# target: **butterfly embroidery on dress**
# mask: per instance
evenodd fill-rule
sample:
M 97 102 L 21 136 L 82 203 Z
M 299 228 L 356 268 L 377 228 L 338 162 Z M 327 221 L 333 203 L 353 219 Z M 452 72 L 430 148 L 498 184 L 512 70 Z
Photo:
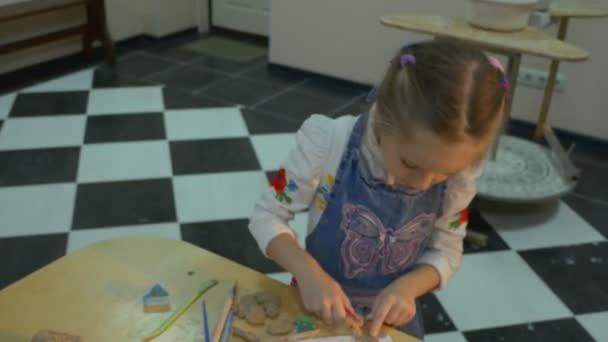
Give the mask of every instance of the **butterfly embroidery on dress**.
M 394 230 L 384 226 L 378 217 L 370 210 L 364 206 L 349 204 L 345 204 L 342 209 L 343 218 L 340 228 L 346 235 L 341 247 L 341 254 L 344 267 L 344 275 L 350 280 L 360 274 L 378 270 L 381 274 L 386 275 L 401 271 L 412 263 L 431 234 L 432 226 L 436 214 L 420 214 L 401 228 Z

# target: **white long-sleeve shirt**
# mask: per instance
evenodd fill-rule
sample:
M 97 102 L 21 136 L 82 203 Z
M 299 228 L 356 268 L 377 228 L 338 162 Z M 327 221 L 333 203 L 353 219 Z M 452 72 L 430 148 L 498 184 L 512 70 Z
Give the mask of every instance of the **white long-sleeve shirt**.
M 270 241 L 279 234 L 290 234 L 295 237 L 295 233 L 288 223 L 293 219 L 296 212 L 309 210 L 307 231 L 308 235 L 313 232 L 326 206 L 326 196 L 331 190 L 341 158 L 357 119 L 355 116 L 345 116 L 333 119 L 320 115 L 312 115 L 302 126 L 297 134 L 295 147 L 282 164 L 288 178 L 298 185 L 285 190 L 290 201 L 278 199 L 272 186 L 258 199 L 248 227 L 264 254 Z M 462 243 L 466 229 L 466 222 L 461 221 L 461 212 L 467 208 L 475 194 L 475 179 L 479 176 L 480 168 L 472 167 L 450 177 L 447 182 L 442 214 L 436 221 L 430 242 L 417 263 L 430 265 L 436 269 L 441 277 L 441 287 L 445 286 L 458 270 L 461 264 L 463 247 Z M 374 178 L 383 180 L 386 176 L 383 158 L 372 129 L 368 129 L 373 119 L 373 115 L 368 122 L 368 127 L 363 138 L 362 149 L 363 160 Z

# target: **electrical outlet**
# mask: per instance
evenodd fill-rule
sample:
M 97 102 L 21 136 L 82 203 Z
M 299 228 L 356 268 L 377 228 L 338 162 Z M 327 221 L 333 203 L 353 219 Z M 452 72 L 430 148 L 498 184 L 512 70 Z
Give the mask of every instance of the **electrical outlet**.
M 521 68 L 517 80 L 518 84 L 524 85 L 530 87 L 541 89 L 545 89 L 547 83 L 548 77 L 548 72 L 542 70 L 525 68 Z M 559 92 L 563 92 L 565 87 L 566 79 L 564 75 L 560 73 L 558 73 L 555 84 L 554 91 Z

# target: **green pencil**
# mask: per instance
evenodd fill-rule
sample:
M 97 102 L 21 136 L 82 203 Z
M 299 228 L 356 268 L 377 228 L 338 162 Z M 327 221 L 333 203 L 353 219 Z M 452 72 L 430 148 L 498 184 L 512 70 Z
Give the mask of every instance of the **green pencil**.
M 144 338 L 144 342 L 150 341 L 164 333 L 184 312 L 188 310 L 193 303 L 197 301 L 204 292 L 216 285 L 219 282 L 215 280 L 208 280 L 203 283 L 198 290 L 191 300 L 183 305 L 169 317 L 155 330 L 148 337 Z

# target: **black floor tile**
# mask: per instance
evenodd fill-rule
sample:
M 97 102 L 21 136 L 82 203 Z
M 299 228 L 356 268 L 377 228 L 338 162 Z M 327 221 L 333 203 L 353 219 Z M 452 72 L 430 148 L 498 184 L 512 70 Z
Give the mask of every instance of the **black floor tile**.
M 166 138 L 163 113 L 139 113 L 137 114 L 105 115 L 88 117 L 87 121 L 85 137 L 85 143 L 97 143 L 127 141 L 154 140 Z
M 225 74 L 220 74 L 203 68 L 190 66 L 180 66 L 182 67 L 173 68 L 167 71 L 156 74 L 143 79 L 162 84 L 168 87 L 173 87 L 191 92 L 204 87 L 208 85 L 209 83 L 223 79 L 227 77 Z
M 233 74 L 241 72 L 246 69 L 254 67 L 258 62 L 240 63 L 233 61 L 212 56 L 203 55 L 192 61 L 192 63 L 217 71 Z
M 65 255 L 67 247 L 67 234 L 52 234 L 50 235 L 41 235 L 20 237 L 0 238 L 0 259 L 3 260 L 3 265 L 0 269 L 0 289 L 9 285 Z
M 217 99 L 213 99 L 202 94 L 192 94 L 184 90 L 177 89 L 170 87 L 162 87 L 165 109 L 169 110 L 176 109 L 208 108 L 215 107 L 222 107 L 231 106 L 232 104 Z
M 297 87 L 298 90 L 309 93 L 316 96 L 333 100 L 336 100 L 342 103 L 358 96 L 363 96 L 367 94 L 371 88 L 371 87 L 356 84 L 348 81 L 340 80 L 322 76 L 314 76 L 303 84 Z
M 604 203 L 594 200 L 592 200 L 578 196 L 574 194 L 571 194 L 564 197 L 563 201 L 567 203 L 570 207 L 601 233 L 608 238 L 608 203 Z
M 281 66 L 273 65 L 263 62 L 265 63 L 260 63 L 258 67 L 253 68 L 242 75 L 244 77 L 259 81 L 273 84 L 284 87 L 296 84 L 310 77 L 310 74 Z
M 199 52 L 184 48 L 185 45 L 201 37 L 197 34 L 191 34 L 179 38 L 164 42 L 146 50 L 146 53 L 149 54 L 178 62 L 190 62 L 194 61 L 203 55 Z
M 260 111 L 249 109 L 242 109 L 242 115 L 251 134 L 262 134 L 285 133 L 290 133 L 297 132 L 302 125 L 302 121 L 289 118 L 285 116 L 271 113 L 265 113 Z
M 581 177 L 575 191 L 583 195 L 601 200 L 608 203 L 608 182 L 605 181 L 605 176 L 608 171 L 608 165 L 598 165 L 598 164 L 585 161 L 579 159 L 575 161 L 575 165 L 582 170 Z
M 468 342 L 503 342 L 507 341 L 528 342 L 544 342 L 548 341 L 571 342 L 593 342 L 594 340 L 584 328 L 573 318 L 541 322 L 502 327 L 466 332 L 464 334 Z
M 572 158 L 576 161 L 579 160 L 598 163 L 604 165 L 608 166 L 608 142 L 597 143 L 577 141 L 576 140 Z
M 157 82 L 145 81 L 136 77 L 120 73 L 110 68 L 99 68 L 95 70 L 93 80 L 93 88 L 102 88 L 125 87 L 148 86 L 153 85 L 157 85 L 161 84 Z
M 464 254 L 471 254 L 475 253 L 508 250 L 510 249 L 506 243 L 481 215 L 479 211 L 475 210 L 471 210 L 469 220 L 468 229 L 484 234 L 488 237 L 486 247 L 480 247 L 465 241 L 464 244 Z
M 260 170 L 260 165 L 252 145 L 249 138 L 231 138 L 229 139 L 214 139 L 183 141 L 174 141 L 170 142 L 170 148 L 174 175 L 180 175 L 206 173 L 239 171 L 254 170 Z
M 281 88 L 277 86 L 265 83 L 257 82 L 241 78 L 232 78 L 217 83 L 210 87 L 204 90 L 204 95 L 205 94 L 214 98 L 224 99 L 231 102 L 249 106 L 253 105 L 268 97 L 281 91 Z
M 333 117 L 337 117 L 343 115 L 358 115 L 368 113 L 372 104 L 366 103 L 366 96 L 361 96 L 359 99 L 345 106 L 340 107 L 340 108 L 329 115 Z
M 137 78 L 142 78 L 154 73 L 166 70 L 176 64 L 178 62 L 172 62 L 147 54 L 139 52 L 136 52 L 119 59 L 114 67 L 103 67 L 111 70 L 119 74 L 128 75 Z
M 278 96 L 252 109 L 258 109 L 262 111 L 274 113 L 298 121 L 303 121 L 311 115 L 316 113 L 321 114 L 326 114 L 331 113 L 336 109 L 342 105 L 344 101 L 336 99 L 331 99 L 327 97 L 321 97 L 313 95 L 309 93 L 294 89 Z
M 172 183 L 170 179 L 153 179 L 145 180 L 101 183 L 78 184 L 73 222 L 73 229 L 80 229 L 145 224 L 167 222 L 176 222 L 176 216 Z
M 456 328 L 448 315 L 433 293 L 429 293 L 420 298 L 419 297 L 419 302 L 424 320 L 425 332 L 427 334 L 441 333 L 445 332 L 456 331 Z
M 283 272 L 282 268 L 272 261 L 266 258 L 261 252 L 256 242 L 249 232 L 247 219 L 236 220 L 218 221 L 200 223 L 182 224 L 181 229 L 183 240 L 208 250 L 248 267 L 263 273 L 268 273 Z
M 17 95 L 11 110 L 10 117 L 21 117 L 33 116 L 56 115 L 79 114 L 85 114 L 87 109 L 88 99 L 88 91 L 72 91 L 68 92 L 36 93 L 22 93 Z
M 80 148 L 78 147 L 71 147 L 67 148 L 57 148 L 25 150 L 5 151 L 0 152 L 0 186 L 11 186 L 66 182 L 73 182 L 76 180 Z
M 533 269 L 562 301 L 576 314 L 590 313 L 608 310 L 608 242 L 551 248 L 519 252 L 521 255 Z

